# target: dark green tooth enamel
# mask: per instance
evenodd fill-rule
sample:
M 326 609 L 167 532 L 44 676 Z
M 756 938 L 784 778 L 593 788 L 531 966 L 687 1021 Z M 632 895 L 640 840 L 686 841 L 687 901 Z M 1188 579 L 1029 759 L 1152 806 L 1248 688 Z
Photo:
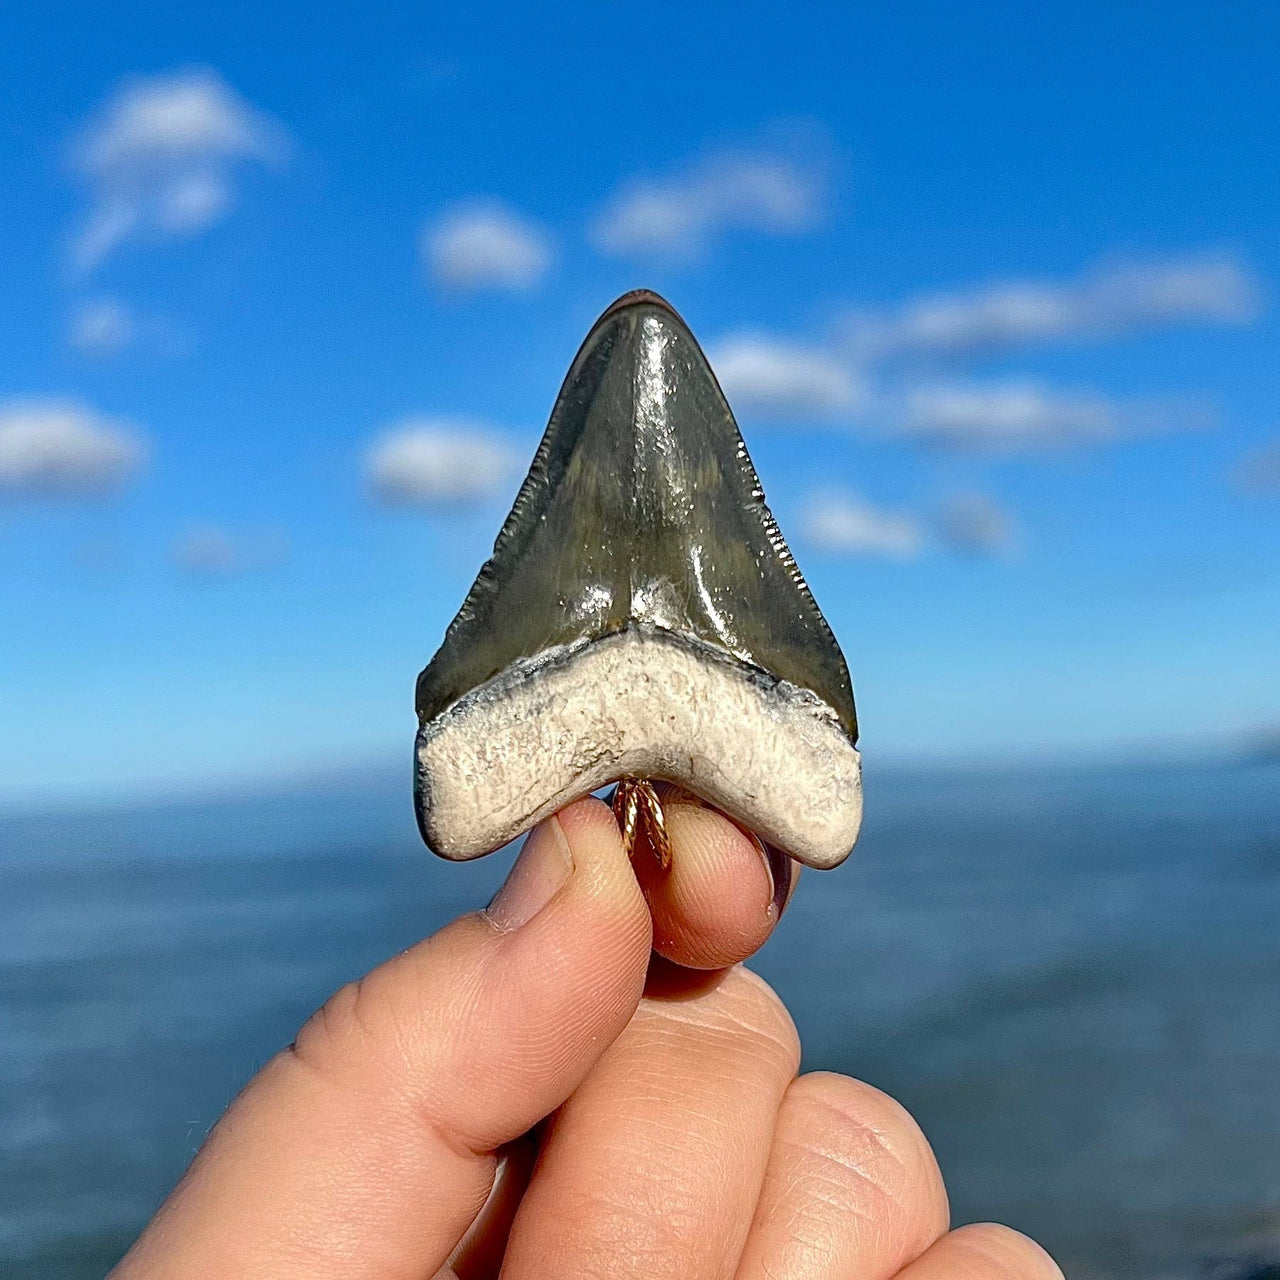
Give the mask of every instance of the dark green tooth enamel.
M 417 712 L 424 724 L 519 660 L 637 626 L 695 639 L 815 694 L 834 711 L 851 742 L 857 738 L 856 710 L 846 663 L 771 514 L 732 413 L 696 340 L 672 307 L 650 292 L 636 292 L 619 299 L 597 322 L 573 362 L 526 480 L 486 563 L 433 660 L 417 681 Z

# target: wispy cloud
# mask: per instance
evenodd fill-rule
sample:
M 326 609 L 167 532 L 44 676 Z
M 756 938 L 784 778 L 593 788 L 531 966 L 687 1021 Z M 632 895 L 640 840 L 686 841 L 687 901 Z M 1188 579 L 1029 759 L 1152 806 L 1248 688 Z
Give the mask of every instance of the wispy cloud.
M 288 540 L 280 530 L 237 531 L 218 525 L 200 525 L 187 530 L 178 540 L 173 549 L 173 559 L 177 568 L 192 578 L 207 580 L 234 577 L 275 567 L 284 561 L 288 553 Z
M 993 381 L 929 383 L 912 386 L 886 398 L 880 412 L 887 432 L 955 450 L 989 454 L 1010 454 L 1065 450 L 1202 428 L 1213 421 L 1208 407 L 1192 401 L 1116 401 L 1094 393 L 1057 390 L 1029 378 Z
M 1234 479 L 1245 492 L 1256 494 L 1280 494 L 1280 439 L 1249 453 L 1234 470 Z
M 953 449 L 998 454 L 1070 449 L 1205 427 L 1215 420 L 1210 406 L 1191 397 L 1118 400 L 1096 392 L 1055 388 L 1029 376 L 979 380 L 951 370 L 1027 343 L 1109 337 L 1165 324 L 1246 324 L 1260 313 L 1263 288 L 1246 266 L 1227 255 L 1202 253 L 1127 265 L 1103 266 L 1067 282 L 1003 282 L 964 293 L 923 297 L 879 314 L 864 311 L 844 334 L 820 343 L 758 333 L 733 334 L 708 347 L 712 362 L 735 410 L 769 419 L 831 424 Z
M 68 334 L 68 342 L 73 349 L 87 355 L 98 356 L 116 355 L 134 340 L 136 328 L 132 313 L 115 298 L 103 297 L 82 301 L 73 309 Z
M 828 553 L 909 561 L 928 553 L 947 548 L 973 556 L 1001 556 L 1016 549 L 1018 538 L 1017 524 L 1012 515 L 992 497 L 976 493 L 956 494 L 942 503 L 931 516 L 905 509 L 878 506 L 851 492 L 830 490 L 812 494 L 799 527 L 807 544 Z
M 288 137 L 281 125 L 246 102 L 215 71 L 199 69 L 125 81 L 89 122 L 71 152 L 72 169 L 89 190 L 89 210 L 71 245 L 72 268 L 81 273 L 91 271 L 127 240 L 145 237 L 176 238 L 193 236 L 220 221 L 234 205 L 236 178 L 247 165 L 277 162 L 288 152 Z
M 927 531 L 920 520 L 907 512 L 878 507 L 851 493 L 830 492 L 813 495 L 803 514 L 801 524 L 802 535 L 812 546 L 828 552 L 907 560 L 916 558 L 924 551 L 927 541 Z
M 1164 259 L 1101 265 L 1072 281 L 1012 280 L 994 282 L 966 291 L 925 295 L 884 314 L 861 313 L 848 322 L 849 347 L 856 360 L 875 362 L 908 355 L 975 356 L 1035 343 L 1103 338 L 1172 325 L 1246 324 L 1259 313 L 1263 288 L 1248 266 L 1226 253 L 1206 253 Z
M 389 506 L 433 509 L 501 496 L 513 482 L 521 457 L 509 439 L 486 426 L 464 419 L 442 418 L 408 418 L 394 425 L 373 442 L 365 458 L 366 477 L 373 497 Z
M 117 493 L 139 474 L 148 459 L 149 450 L 143 435 L 129 423 L 97 412 L 79 401 L 65 399 L 35 399 L 0 403 L 0 496 L 76 499 L 108 496 Z
M 1018 530 L 1012 515 L 989 496 L 976 493 L 956 494 L 943 504 L 935 521 L 935 527 L 941 540 L 958 550 L 977 555 L 1001 555 L 1013 550 L 1017 542 Z
M 719 341 L 709 352 L 709 358 L 732 406 L 738 411 L 785 419 L 816 417 L 826 419 L 849 414 L 861 405 L 866 395 L 862 380 L 849 365 L 827 350 L 760 334 L 737 334 Z
M 493 201 L 458 205 L 424 228 L 421 243 L 422 258 L 435 283 L 460 292 L 485 289 L 515 291 L 529 290 L 545 276 L 554 255 L 550 235 L 506 206 Z
M 808 139 L 791 138 L 777 142 L 713 152 L 686 167 L 663 176 L 635 178 L 623 185 L 608 201 L 591 226 L 590 239 L 600 251 L 611 255 L 690 259 L 707 252 L 725 232 L 744 230 L 773 235 L 795 235 L 819 225 L 826 211 L 830 165 Z
M 925 377 L 879 378 L 879 383 L 829 348 L 756 335 L 741 335 L 711 345 L 708 356 L 735 412 L 782 424 L 831 425 L 869 435 L 910 440 L 931 447 L 992 456 L 1066 451 L 1211 427 L 1216 417 L 1208 403 L 1190 397 L 1119 400 L 1093 391 L 1057 388 L 1032 378 L 973 379 Z

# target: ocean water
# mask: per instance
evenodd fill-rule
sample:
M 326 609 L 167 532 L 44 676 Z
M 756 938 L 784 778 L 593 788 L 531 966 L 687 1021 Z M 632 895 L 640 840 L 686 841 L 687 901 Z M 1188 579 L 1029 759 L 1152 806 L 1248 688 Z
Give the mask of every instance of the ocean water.
M 949 1182 L 956 1221 L 996 1218 L 1042 1238 L 1077 1280 L 1263 1277 L 1280 1244 L 1280 767 L 1147 769 L 1108 767 L 949 772 L 869 770 L 867 831 L 855 857 L 837 873 L 808 874 L 779 932 L 754 963 L 790 1004 L 805 1044 L 806 1065 L 855 1073 L 902 1098 L 930 1134 Z M 222 1107 L 332 989 L 492 894 L 510 855 L 459 866 L 436 862 L 420 848 L 403 785 L 368 781 L 237 800 L 52 814 L 0 812 L 0 1275 L 55 1280 L 102 1276 L 178 1177 Z

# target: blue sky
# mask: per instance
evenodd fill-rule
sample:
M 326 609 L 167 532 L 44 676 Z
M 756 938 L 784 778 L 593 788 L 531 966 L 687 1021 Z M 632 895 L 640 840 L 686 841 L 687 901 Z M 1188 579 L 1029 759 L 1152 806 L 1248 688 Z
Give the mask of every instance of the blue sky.
M 358 13 L 275 4 L 192 10 L 121 4 L 105 9 L 18 0 L 0 20 L 0 798 L 143 794 L 409 757 L 413 683 L 484 557 L 579 340 L 616 293 L 656 287 L 683 312 L 718 367 L 778 518 L 847 652 L 872 758 L 1015 756 L 1227 739 L 1280 720 L 1280 422 L 1277 388 L 1277 21 L 1272 6 L 956 5 L 608 6 L 362 7 Z

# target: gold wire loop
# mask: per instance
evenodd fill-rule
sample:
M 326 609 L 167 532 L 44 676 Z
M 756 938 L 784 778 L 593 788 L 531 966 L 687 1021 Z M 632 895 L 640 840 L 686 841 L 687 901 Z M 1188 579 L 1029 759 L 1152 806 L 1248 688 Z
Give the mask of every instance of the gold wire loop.
M 613 799 L 613 811 L 621 829 L 624 850 L 629 858 L 633 856 L 638 836 L 642 831 L 646 835 L 663 871 L 670 870 L 672 857 L 670 840 L 661 803 L 653 784 L 646 779 L 624 778 L 618 782 Z

